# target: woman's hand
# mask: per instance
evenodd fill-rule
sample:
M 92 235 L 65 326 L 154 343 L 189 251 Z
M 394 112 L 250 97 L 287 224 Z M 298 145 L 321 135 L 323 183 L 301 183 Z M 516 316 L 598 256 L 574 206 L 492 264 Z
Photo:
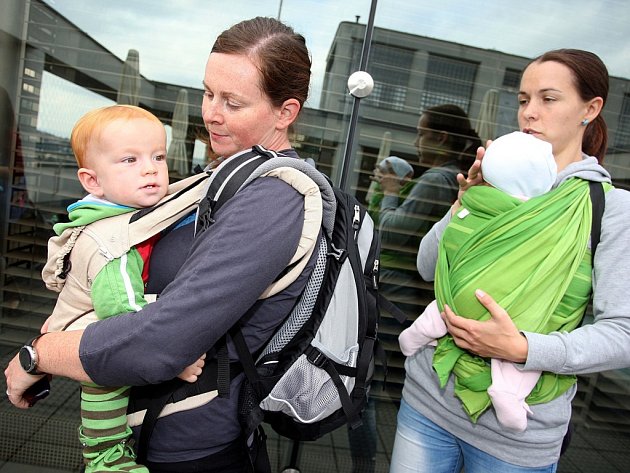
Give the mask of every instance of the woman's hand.
M 401 188 L 405 180 L 399 177 L 387 163 L 383 170 L 379 165 L 374 169 L 374 173 L 370 180 L 380 183 L 384 195 L 398 196 Z
M 475 295 L 491 314 L 491 319 L 484 321 L 479 321 L 457 316 L 446 304 L 442 315 L 447 327 L 457 346 L 483 357 L 497 358 L 520 363 L 525 362 L 527 358 L 528 346 L 526 337 L 520 333 L 507 312 L 501 307 L 488 295 L 480 290 L 476 290 Z
M 17 354 L 10 362 L 4 372 L 7 386 L 6 395 L 10 402 L 16 407 L 23 409 L 27 409 L 29 406 L 29 402 L 23 398 L 23 393 L 32 385 L 46 375 L 31 375 L 25 372 L 20 363 Z
M 206 354 L 203 354 L 198 360 L 184 369 L 177 377 L 181 379 L 190 383 L 195 383 L 200 375 L 201 375 L 203 367 L 205 366 L 205 362 Z
M 483 183 L 483 178 L 481 170 L 481 164 L 485 151 L 485 147 L 478 147 L 476 154 L 476 159 L 470 168 L 466 177 L 461 172 L 457 176 L 457 180 L 459 188 L 457 201 L 461 204 L 460 200 L 464 192 L 471 187 Z M 493 142 L 489 139 L 486 144 L 486 148 Z

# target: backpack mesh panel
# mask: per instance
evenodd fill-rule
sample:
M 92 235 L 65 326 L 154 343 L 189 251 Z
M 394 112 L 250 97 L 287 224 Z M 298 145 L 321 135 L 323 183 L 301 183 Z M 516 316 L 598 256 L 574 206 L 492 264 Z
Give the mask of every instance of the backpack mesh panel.
M 316 264 L 314 268 L 298 303 L 287 320 L 274 336 L 265 349 L 259 358 L 260 359 L 271 353 L 277 353 L 288 344 L 303 325 L 310 317 L 318 295 L 324 276 L 327 259 L 327 245 L 325 237 L 321 236 Z
M 337 389 L 327 372 L 309 362 L 305 355 L 301 355 L 277 384 L 266 399 L 260 405 L 266 410 L 283 412 L 303 423 L 313 423 L 330 415 L 342 407 Z M 343 376 L 339 376 L 350 393 L 354 385 L 354 379 Z M 352 353 L 346 365 L 351 366 L 356 365 L 358 346 Z

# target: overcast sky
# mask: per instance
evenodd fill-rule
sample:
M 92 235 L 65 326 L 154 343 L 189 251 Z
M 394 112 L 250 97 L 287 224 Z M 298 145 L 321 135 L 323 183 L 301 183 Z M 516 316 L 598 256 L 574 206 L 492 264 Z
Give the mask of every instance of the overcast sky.
M 213 41 L 219 33 L 238 21 L 259 15 L 277 17 L 281 6 L 281 19 L 305 36 L 313 59 L 313 76 L 311 98 L 307 105 L 317 108 L 325 67 L 325 61 L 339 21 L 354 21 L 359 14 L 361 24 L 368 21 L 370 0 L 172 0 L 165 2 L 150 0 L 44 0 L 51 6 L 124 61 L 129 48 L 138 49 L 140 56 L 140 71 L 148 79 L 200 88 L 206 59 Z M 533 57 L 547 50 L 562 47 L 587 49 L 599 55 L 607 65 L 611 74 L 630 79 L 630 3 L 626 0 L 531 0 L 527 2 L 508 0 L 440 0 L 379 0 L 376 11 L 375 26 L 406 32 L 527 57 Z

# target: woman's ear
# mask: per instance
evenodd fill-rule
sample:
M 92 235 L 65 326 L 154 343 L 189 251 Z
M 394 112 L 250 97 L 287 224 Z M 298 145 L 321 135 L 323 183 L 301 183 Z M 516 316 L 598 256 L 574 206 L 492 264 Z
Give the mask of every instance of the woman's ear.
M 85 168 L 80 168 L 77 172 L 78 179 L 83 187 L 88 193 L 100 198 L 104 195 L 103 191 L 100 185 L 95 171 L 91 169 Z
M 448 139 L 448 132 L 444 131 L 438 131 L 440 132 L 436 132 L 438 136 L 438 142 L 441 144 L 439 145 L 444 145 L 447 143 Z
M 586 110 L 584 118 L 591 122 L 599 115 L 603 107 L 604 103 L 603 99 L 600 97 L 596 97 L 586 102 Z
M 298 115 L 301 108 L 301 106 L 298 100 L 292 98 L 286 100 L 281 106 L 279 110 L 279 117 L 277 124 L 277 128 L 281 130 L 287 129 L 297 118 Z

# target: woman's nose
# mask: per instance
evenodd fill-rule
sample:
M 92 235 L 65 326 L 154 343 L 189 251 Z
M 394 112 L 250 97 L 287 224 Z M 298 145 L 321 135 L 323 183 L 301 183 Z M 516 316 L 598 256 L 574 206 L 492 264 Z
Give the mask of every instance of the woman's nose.
M 522 110 L 523 117 L 528 120 L 532 120 L 536 118 L 537 114 L 536 107 L 531 103 L 533 102 L 529 102 Z
M 210 99 L 204 98 L 202 105 L 202 117 L 205 123 L 217 122 L 221 120 L 221 116 L 218 109 L 217 105 Z

